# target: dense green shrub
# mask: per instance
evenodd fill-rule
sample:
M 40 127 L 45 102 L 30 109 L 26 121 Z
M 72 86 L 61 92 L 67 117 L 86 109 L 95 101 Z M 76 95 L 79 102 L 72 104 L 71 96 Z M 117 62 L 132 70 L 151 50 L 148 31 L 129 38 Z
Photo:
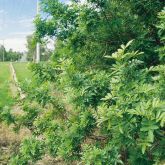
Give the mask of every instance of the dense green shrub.
M 165 89 L 163 83 L 165 80 L 164 71 L 165 67 L 160 65 L 155 67 L 146 68 L 143 61 L 139 60 L 142 54 L 137 51 L 127 51 L 130 41 L 126 46 L 122 45 L 121 48 L 110 56 L 104 57 L 116 62 L 109 68 L 108 78 L 101 76 L 101 80 L 105 80 L 106 83 L 99 81 L 101 73 L 96 72 L 90 81 L 94 80 L 98 83 L 92 83 L 92 90 L 89 88 L 86 92 L 83 90 L 86 95 L 81 98 L 78 91 L 82 92 L 81 88 L 86 87 L 86 83 L 84 83 L 84 76 L 80 77 L 72 86 L 72 79 L 65 76 L 63 72 L 59 75 L 60 84 L 64 82 L 59 88 L 52 86 L 51 92 L 39 94 L 43 89 L 44 82 L 38 87 L 37 92 L 34 92 L 34 87 L 29 88 L 29 94 L 33 99 L 27 97 L 24 104 L 27 104 L 24 108 L 25 113 L 14 121 L 16 126 L 25 126 L 29 128 L 34 135 L 33 139 L 23 143 L 19 153 L 11 162 L 15 162 L 21 164 L 27 164 L 31 161 L 35 162 L 36 160 L 40 159 L 42 154 L 47 153 L 54 157 L 58 157 L 71 163 L 77 161 L 83 164 L 140 164 L 157 164 L 164 159 L 164 142 L 165 106 L 164 98 L 162 96 L 162 92 Z M 46 104 L 37 108 L 36 103 L 42 105 L 40 99 L 50 95 L 52 99 L 46 99 Z M 91 96 L 90 92 L 93 92 L 92 97 L 100 98 L 99 102 L 97 99 L 93 103 L 93 99 L 89 99 Z M 106 92 L 95 94 L 95 89 L 97 91 L 106 89 Z M 35 104 L 27 106 L 29 101 L 33 101 Z M 72 92 L 68 90 L 68 86 L 72 87 Z M 58 91 L 58 93 L 53 94 L 52 91 Z M 67 77 L 68 84 L 64 81 Z M 87 99 L 90 104 L 84 101 Z M 38 141 L 38 137 L 42 138 Z M 57 80 L 56 85 L 59 83 Z
M 21 164 L 19 165 L 24 165 L 28 164 L 32 162 L 36 162 L 37 160 L 41 159 L 41 157 L 44 152 L 44 146 L 42 142 L 32 137 L 31 139 L 25 139 L 20 148 L 20 153 L 18 157 L 18 155 L 12 158 L 9 164 L 12 165 L 16 165 Z
M 158 164 L 165 159 L 164 149 L 165 143 L 164 137 L 165 123 L 165 66 L 163 65 L 164 33 L 164 10 L 158 15 L 159 21 L 156 14 L 163 8 L 164 1 L 155 0 L 125 1 L 116 0 L 102 1 L 89 0 L 85 3 L 74 1 L 69 6 L 58 1 L 46 0 L 42 0 L 42 9 L 50 16 L 46 19 L 41 19 L 37 16 L 36 23 L 37 28 L 36 35 L 36 39 L 42 40 L 43 36 L 57 36 L 56 51 L 53 53 L 52 62 L 37 64 L 33 64 L 31 67 L 36 78 L 34 82 L 25 83 L 22 88 L 26 93 L 26 98 L 20 102 L 23 108 L 24 113 L 20 116 L 13 116 L 9 110 L 1 114 L 3 118 L 12 119 L 16 129 L 23 127 L 28 127 L 33 134 L 33 138 L 22 143 L 19 153 L 11 160 L 11 164 L 27 164 L 40 160 L 45 153 L 57 159 L 62 159 L 64 164 L 111 165 L 125 164 L 126 165 L 151 165 Z M 158 34 L 157 36 L 156 23 L 158 24 Z M 159 57 L 161 60 L 161 65 L 159 62 Z
M 161 44 L 161 48 L 160 46 L 158 50 L 159 52 L 160 60 L 164 63 L 165 48 L 165 8 L 161 11 L 163 12 L 160 12 L 158 16 L 160 20 L 158 25 L 157 28 L 159 29 L 158 34 L 161 40 L 160 39 Z

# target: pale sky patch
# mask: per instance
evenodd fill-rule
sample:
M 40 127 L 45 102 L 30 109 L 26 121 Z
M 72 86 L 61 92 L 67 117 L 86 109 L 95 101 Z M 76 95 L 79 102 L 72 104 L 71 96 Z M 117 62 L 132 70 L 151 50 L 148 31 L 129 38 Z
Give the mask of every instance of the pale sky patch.
M 29 28 L 34 28 L 33 22 L 34 20 L 34 18 L 30 18 L 26 19 L 22 19 L 18 21 L 18 25 L 19 23 L 21 27 L 22 26 Z
M 5 10 L 1 9 L 0 10 L 0 14 L 7 14 L 7 12 Z
M 0 0 L 0 43 L 1 45 L 4 39 L 6 49 L 9 50 L 10 48 L 16 51 L 20 51 L 22 52 L 26 50 L 26 37 L 29 35 L 33 34 L 34 30 L 35 30 L 34 26 L 33 21 L 36 15 L 37 1 L 35 0 Z
M 6 49 L 7 50 L 11 49 L 15 51 L 18 51 L 23 52 L 27 50 L 26 47 L 26 39 L 24 38 L 9 38 L 4 40 L 4 45 Z M 0 40 L 0 44 L 2 45 L 3 44 L 3 40 Z
M 5 10 L 0 9 L 0 13 L 1 15 L 4 11 Z
M 24 38 L 26 38 L 28 35 L 32 35 L 33 33 L 33 31 L 29 31 L 25 32 L 17 31 L 19 32 L 13 32 L 9 33 L 9 37 L 10 36 L 14 38 L 21 38 L 19 37 Z

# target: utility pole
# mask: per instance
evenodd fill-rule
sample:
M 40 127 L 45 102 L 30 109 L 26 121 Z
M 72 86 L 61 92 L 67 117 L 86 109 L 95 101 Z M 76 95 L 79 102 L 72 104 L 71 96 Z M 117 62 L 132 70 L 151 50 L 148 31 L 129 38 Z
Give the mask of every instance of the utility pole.
M 39 63 L 40 61 L 40 43 L 38 42 L 36 46 L 36 63 Z M 40 12 L 39 0 L 37 0 L 37 16 Z
M 4 42 L 4 38 L 3 40 L 3 63 L 5 60 L 5 49 Z

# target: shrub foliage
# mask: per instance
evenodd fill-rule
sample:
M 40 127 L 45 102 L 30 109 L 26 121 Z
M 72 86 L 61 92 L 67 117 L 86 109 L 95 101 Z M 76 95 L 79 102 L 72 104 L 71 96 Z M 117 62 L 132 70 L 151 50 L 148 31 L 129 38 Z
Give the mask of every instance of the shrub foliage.
M 7 117 L 8 121 L 11 117 L 15 130 L 25 127 L 29 128 L 33 134 L 32 138 L 24 141 L 21 146 L 19 153 L 11 159 L 11 164 L 27 164 L 38 161 L 46 154 L 50 155 L 58 160 L 61 159 L 67 164 L 104 165 L 117 165 L 121 164 L 130 165 L 152 165 L 161 163 L 165 158 L 165 154 L 164 150 L 165 142 L 164 138 L 165 132 L 165 77 L 164 54 L 164 36 L 165 32 L 164 23 L 165 10 L 162 10 L 165 1 L 157 0 L 128 0 L 124 1 L 118 0 L 99 0 L 101 1 L 89 0 L 84 2 L 74 1 L 67 5 L 55 0 L 42 0 L 42 10 L 49 16 L 45 19 L 36 17 L 36 29 L 35 37 L 42 42 L 42 38 L 46 36 L 56 36 L 56 48 L 53 54 L 50 62 L 38 64 L 32 64 L 31 68 L 34 74 L 35 81 L 24 83 L 22 88 L 26 94 L 26 98 L 20 102 L 24 113 L 20 116 L 13 116 L 9 109 L 1 114 L 3 120 Z

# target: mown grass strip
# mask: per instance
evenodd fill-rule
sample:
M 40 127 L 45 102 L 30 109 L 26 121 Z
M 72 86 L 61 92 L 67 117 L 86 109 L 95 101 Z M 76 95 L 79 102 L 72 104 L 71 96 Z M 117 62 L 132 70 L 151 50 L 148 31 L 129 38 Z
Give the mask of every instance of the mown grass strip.
M 14 97 L 13 99 L 12 94 L 10 86 L 10 82 L 12 79 L 9 67 L 9 63 L 4 63 L 0 62 L 0 107 L 9 106 L 13 105 L 14 101 Z
M 20 83 L 24 82 L 26 79 L 31 79 L 32 78 L 32 74 L 30 70 L 28 68 L 28 63 L 13 63 L 13 66 L 16 72 L 17 78 Z

